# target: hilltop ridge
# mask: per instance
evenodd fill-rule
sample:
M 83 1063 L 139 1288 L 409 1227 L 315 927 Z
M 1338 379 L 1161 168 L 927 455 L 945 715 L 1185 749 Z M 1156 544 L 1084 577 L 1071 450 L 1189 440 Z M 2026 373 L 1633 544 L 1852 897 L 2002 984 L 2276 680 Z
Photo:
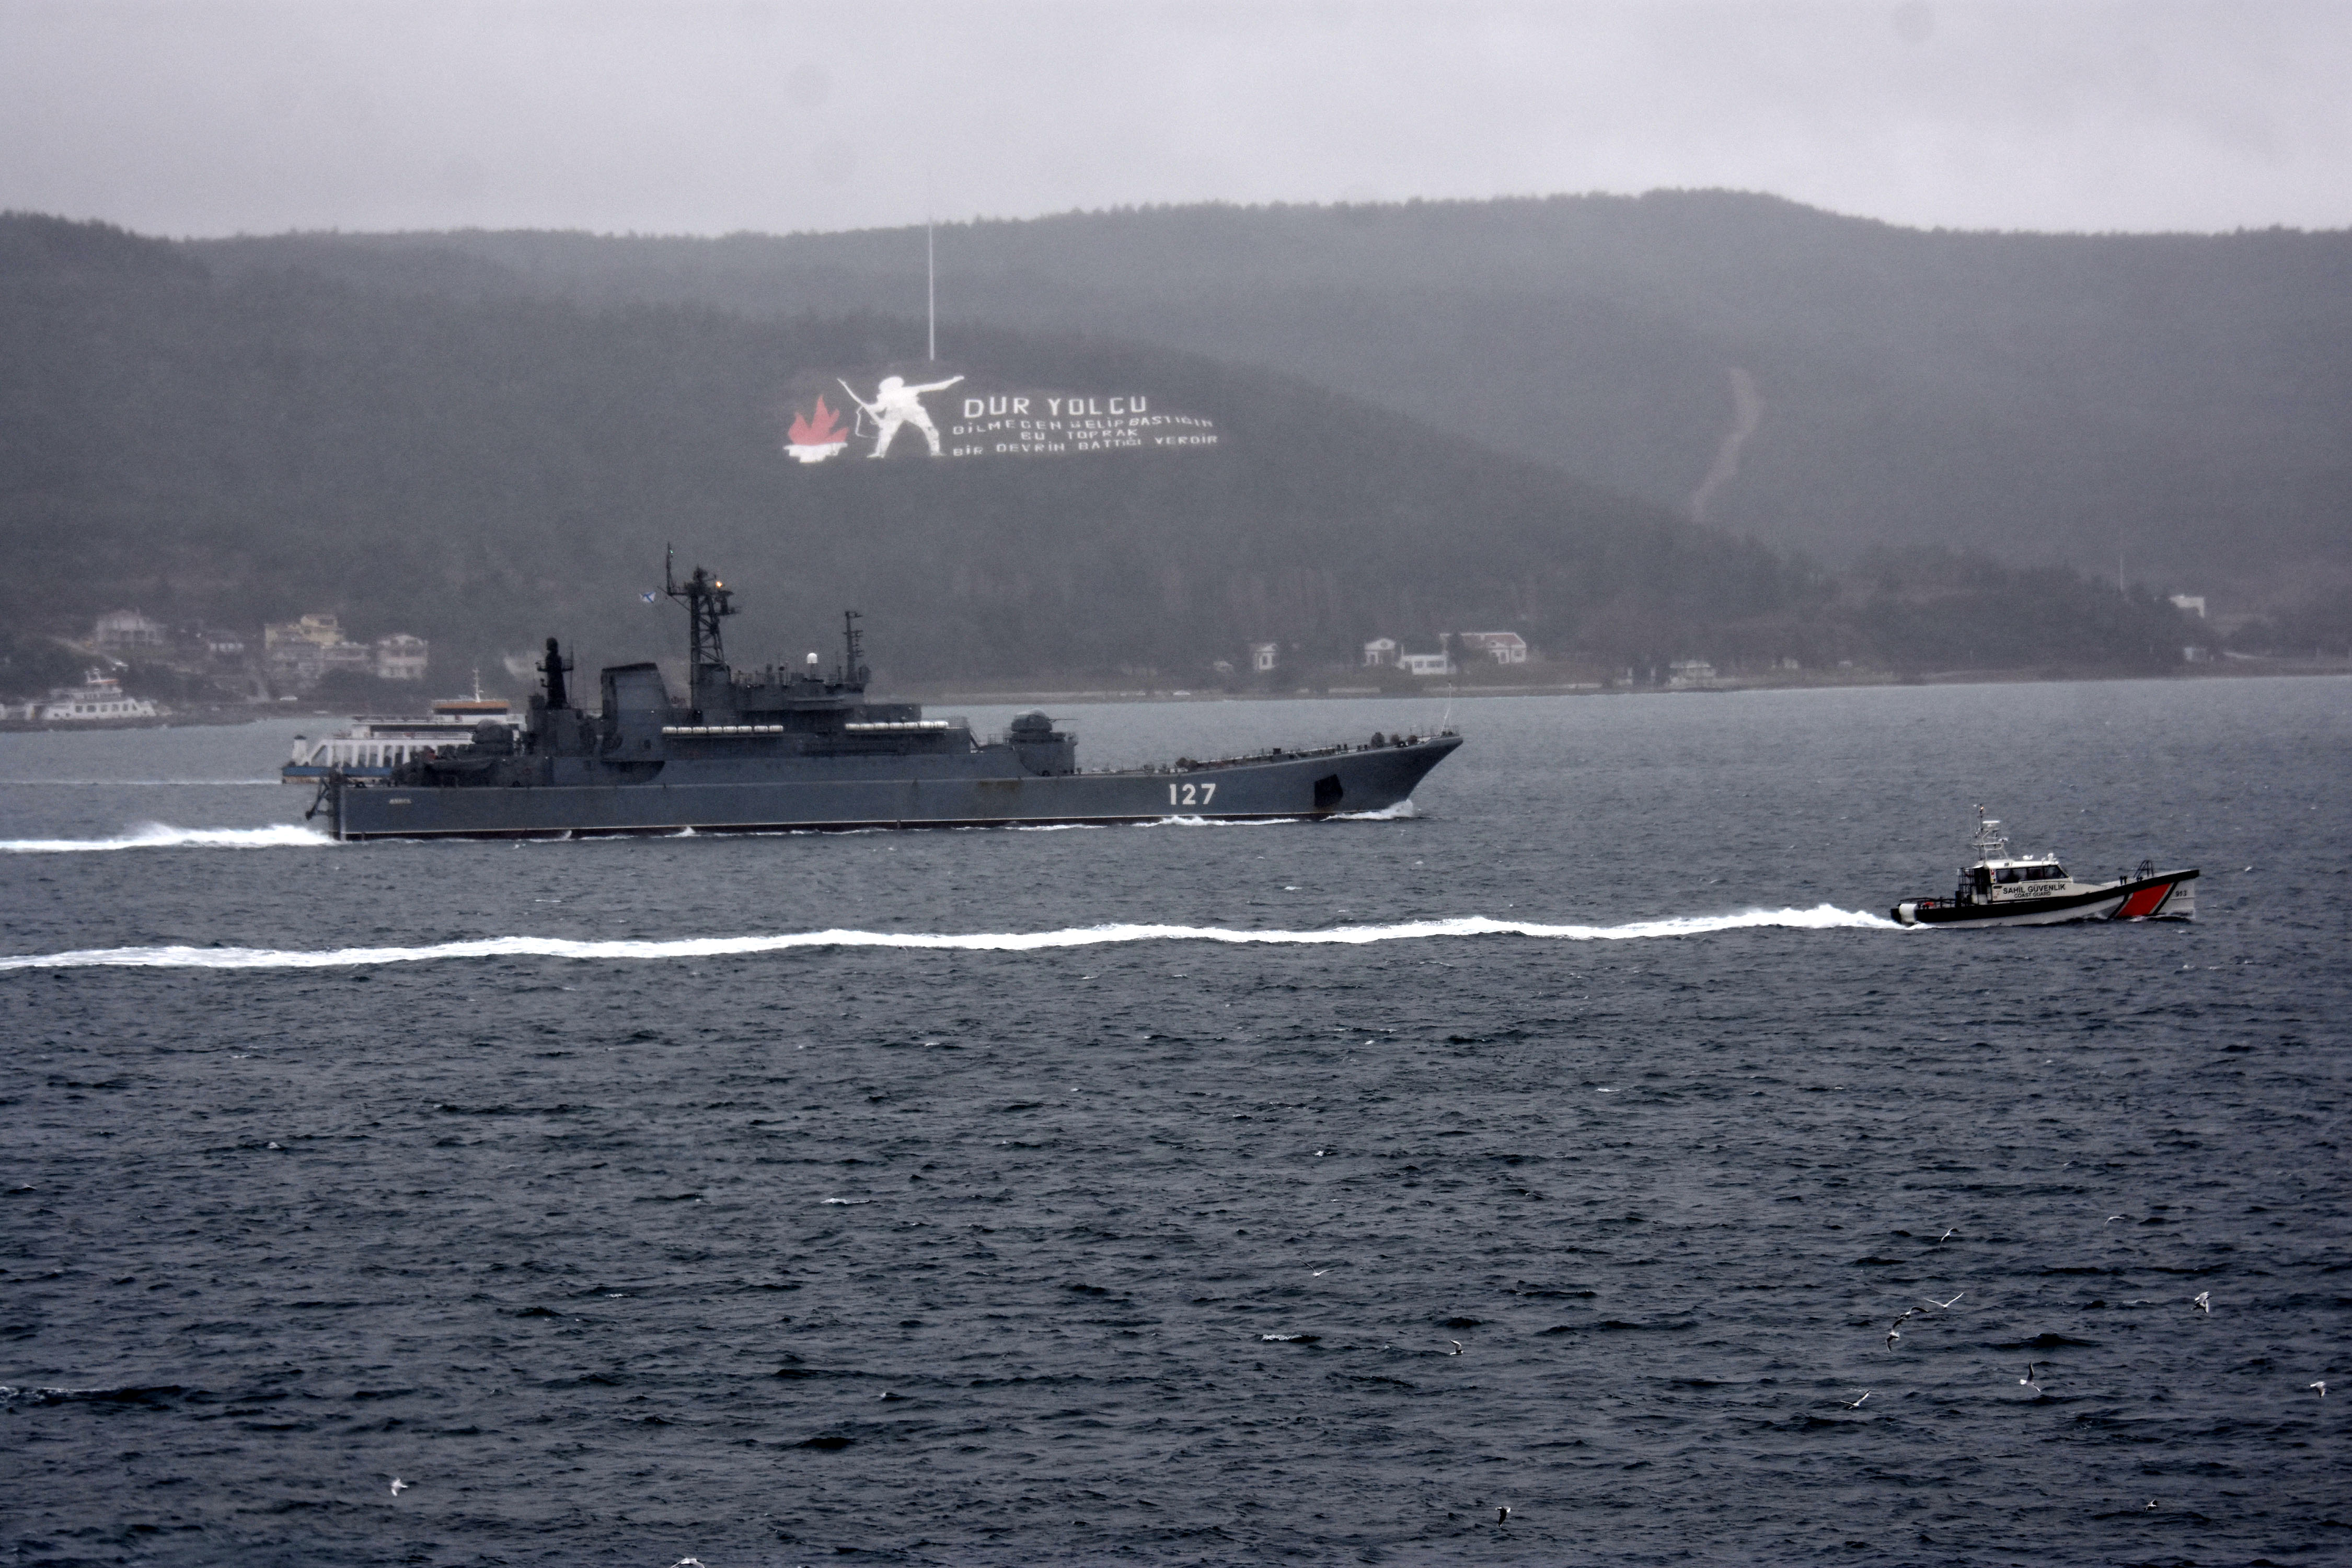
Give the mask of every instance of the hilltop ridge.
M 954 340 L 961 359 L 1014 383 L 1090 391 L 1136 388 L 1214 418 L 1220 443 L 1203 450 L 803 466 L 783 453 L 782 416 L 798 377 L 916 355 L 921 323 L 870 312 L 754 319 L 699 302 L 590 304 L 526 289 L 457 297 L 293 266 L 215 265 L 202 250 L 23 215 L 0 220 L 0 531 L 13 563 L 0 597 L 13 625 L 65 630 L 110 607 L 251 624 L 331 609 L 360 637 L 402 630 L 431 637 L 445 673 L 563 636 L 592 662 L 669 654 L 675 627 L 643 598 L 667 542 L 744 586 L 749 608 L 732 646 L 747 661 L 829 644 L 839 608 L 863 609 L 885 679 L 1016 679 L 1149 670 L 1188 684 L 1263 639 L 1282 644 L 1285 668 L 1353 666 L 1363 640 L 1385 634 L 1431 647 L 1445 630 L 1513 628 L 1546 655 L 1608 673 L 1694 657 L 1734 663 L 1865 661 L 1885 668 L 2175 667 L 2184 623 L 2144 590 L 2126 598 L 2059 569 L 2020 572 L 1937 552 L 1881 554 L 1866 569 L 1834 572 L 1291 376 L 1095 335 L 966 324 Z M 2003 607 L 2023 595 L 2055 612 L 2020 626 Z
M 2237 611 L 2284 610 L 2352 586 L 2352 474 L 2339 436 L 2352 418 L 2352 235 L 2276 230 L 2223 235 L 2052 235 L 1927 231 L 1825 213 L 1776 197 L 1719 191 L 1323 206 L 1167 206 L 946 225 L 939 230 L 941 310 L 950 322 L 1097 332 L 1299 376 L 1483 447 L 1509 451 L 1675 510 L 1840 564 L 1871 549 L 1949 544 L 2011 562 L 2146 577 Z M 200 243 L 190 251 L 231 269 L 293 261 L 443 296 L 549 294 L 589 303 L 699 301 L 764 318 L 919 308 L 924 295 L 920 229 L 697 239 L 519 232 L 287 237 Z

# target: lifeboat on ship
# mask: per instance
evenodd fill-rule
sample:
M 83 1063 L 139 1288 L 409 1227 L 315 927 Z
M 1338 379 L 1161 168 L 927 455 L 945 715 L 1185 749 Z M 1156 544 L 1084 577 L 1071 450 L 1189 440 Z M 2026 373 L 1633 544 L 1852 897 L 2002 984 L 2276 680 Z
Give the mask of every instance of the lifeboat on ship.
M 2160 870 L 2145 859 L 2136 870 L 2119 870 L 2112 881 L 2084 881 L 2074 879 L 2053 853 L 2012 855 L 2000 820 L 1988 818 L 1979 806 L 1977 831 L 1970 847 L 1978 859 L 1960 869 L 1955 892 L 1948 898 L 1924 898 L 1898 902 L 1889 913 L 1901 925 L 2047 924 L 2085 921 L 2193 918 L 2196 869 Z

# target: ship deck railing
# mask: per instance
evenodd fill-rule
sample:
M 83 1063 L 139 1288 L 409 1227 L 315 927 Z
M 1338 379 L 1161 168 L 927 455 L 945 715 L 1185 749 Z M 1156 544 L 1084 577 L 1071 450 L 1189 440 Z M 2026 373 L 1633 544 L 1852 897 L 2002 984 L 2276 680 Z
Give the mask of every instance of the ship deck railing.
M 1281 762 L 1371 752 L 1403 748 L 1456 735 L 1457 731 L 1449 727 L 1431 735 L 1385 740 L 1377 745 L 1368 742 L 1341 742 L 1317 748 L 1270 748 L 1264 751 L 1217 759 L 1180 758 L 1171 763 L 1151 763 L 1139 767 L 1080 770 L 1088 773 L 1173 774 L 1271 762 Z

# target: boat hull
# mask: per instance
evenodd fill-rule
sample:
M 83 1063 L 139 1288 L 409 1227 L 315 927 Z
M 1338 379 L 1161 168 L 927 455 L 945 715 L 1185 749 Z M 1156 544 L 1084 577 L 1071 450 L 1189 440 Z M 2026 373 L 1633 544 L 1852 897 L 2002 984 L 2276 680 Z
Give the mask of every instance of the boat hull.
M 985 777 L 929 776 L 694 781 L 689 769 L 670 767 L 652 782 L 569 785 L 410 787 L 329 780 L 320 804 L 338 839 L 472 837 L 513 838 L 923 827 L 1101 825 L 1194 817 L 1219 821 L 1321 817 L 1385 810 L 1407 800 L 1423 777 L 1461 742 L 1458 736 L 1443 736 L 1412 744 L 1259 759 L 1180 770 Z
M 2193 918 L 2196 869 L 2171 871 L 2048 898 L 1990 903 L 1958 903 L 1949 900 L 1909 900 L 1893 907 L 1889 916 L 1901 924 L 1971 926 L 2056 924 L 2088 921 Z
M 331 774 L 339 772 L 346 778 L 356 781 L 373 781 L 390 778 L 393 770 L 390 766 L 333 768 L 324 764 L 297 763 L 289 763 L 280 768 L 281 784 L 307 784 L 315 785 L 323 782 Z

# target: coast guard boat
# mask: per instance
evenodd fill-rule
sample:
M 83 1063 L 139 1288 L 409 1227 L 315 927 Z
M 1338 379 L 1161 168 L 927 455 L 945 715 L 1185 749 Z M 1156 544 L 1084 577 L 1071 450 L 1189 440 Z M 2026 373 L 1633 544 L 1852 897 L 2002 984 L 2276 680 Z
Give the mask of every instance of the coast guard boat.
M 605 668 L 598 709 L 575 708 L 566 677 L 573 666 L 551 637 L 540 668 L 543 680 L 520 731 L 489 719 L 475 724 L 466 743 L 422 748 L 376 780 L 330 768 L 308 816 L 324 815 L 334 837 L 535 837 L 888 827 L 1135 823 L 1171 818 L 1318 818 L 1385 810 L 1407 800 L 1421 779 L 1462 743 L 1459 734 L 1373 736 L 1370 742 L 1114 771 L 1080 771 L 1074 737 L 1040 711 L 1020 715 L 1001 738 L 976 737 L 967 721 L 927 718 L 917 704 L 867 702 L 856 612 L 845 615 L 844 658 L 828 679 L 812 652 L 806 668 L 734 671 L 721 652 L 721 621 L 736 611 L 727 586 L 698 567 L 683 584 L 666 575 L 666 592 L 688 609 L 688 690 L 680 700 L 654 663 Z
M 1979 858 L 1959 871 L 1957 889 L 1949 899 L 1923 898 L 1897 903 L 1889 913 L 1900 924 L 2039 924 L 2098 920 L 2189 919 L 2194 916 L 2194 885 L 2199 869 L 2158 871 L 2152 861 L 2143 861 L 2136 871 L 2120 871 L 2111 882 L 2085 882 L 2074 879 L 2053 854 L 2011 856 L 2000 820 L 1988 818 L 1979 805 L 1977 831 L 1970 847 Z

